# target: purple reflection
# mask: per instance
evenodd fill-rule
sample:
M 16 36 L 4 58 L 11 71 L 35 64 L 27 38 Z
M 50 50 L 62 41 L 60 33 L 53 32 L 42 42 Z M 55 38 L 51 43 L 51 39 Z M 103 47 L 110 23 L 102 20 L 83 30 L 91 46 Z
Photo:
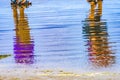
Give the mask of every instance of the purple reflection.
M 15 58 L 14 56 L 16 63 L 17 63 L 32 64 L 34 61 L 34 44 L 33 40 L 32 40 L 30 35 L 30 31 L 27 18 L 24 13 L 25 7 L 24 5 L 22 6 L 13 5 L 12 7 L 13 11 L 13 15 L 15 24 L 15 29 L 16 35 L 14 41 L 14 50 Z
M 32 64 L 34 59 L 33 53 L 34 49 L 34 45 L 32 41 L 31 44 L 23 43 L 22 43 L 18 41 L 17 42 L 17 38 L 16 41 L 14 45 L 14 49 L 15 59 L 16 63 L 21 63 Z

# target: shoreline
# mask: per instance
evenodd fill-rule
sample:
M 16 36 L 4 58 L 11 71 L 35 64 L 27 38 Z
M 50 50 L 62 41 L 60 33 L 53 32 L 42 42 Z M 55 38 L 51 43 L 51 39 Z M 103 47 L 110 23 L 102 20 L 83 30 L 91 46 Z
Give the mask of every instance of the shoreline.
M 12 69 L 10 70 L 0 70 L 1 71 L 0 76 L 0 80 L 119 80 L 120 76 L 120 73 L 103 72 L 87 72 L 78 74 L 76 73 L 62 71 L 58 71 L 44 70 L 36 70 L 38 69 L 31 70 L 19 69 L 21 70 L 17 69 Z

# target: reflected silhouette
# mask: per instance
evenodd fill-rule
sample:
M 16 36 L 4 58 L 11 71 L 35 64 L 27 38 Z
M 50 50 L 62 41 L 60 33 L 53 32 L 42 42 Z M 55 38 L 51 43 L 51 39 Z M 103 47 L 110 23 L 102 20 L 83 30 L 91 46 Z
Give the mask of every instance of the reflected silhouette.
M 34 51 L 34 47 L 33 40 L 32 40 L 30 35 L 30 31 L 27 18 L 25 14 L 24 15 L 24 11 L 26 7 L 26 6 L 21 5 L 23 6 L 13 5 L 12 6 L 13 14 L 15 25 L 15 29 L 16 35 L 14 41 L 14 49 L 15 59 L 16 63 L 20 63 L 31 64 L 35 61 L 32 60 L 34 60 L 33 51 Z
M 94 66 L 103 67 L 107 67 L 112 64 L 115 63 L 115 56 L 113 56 L 113 50 L 112 52 L 110 45 L 109 47 L 110 42 L 109 44 L 108 39 L 107 26 L 106 22 L 101 19 L 102 13 L 102 0 L 89 0 L 89 1 L 91 7 L 89 15 L 87 19 L 85 20 L 83 28 L 84 36 L 87 40 L 87 45 L 85 46 L 88 46 L 89 57 L 90 63 L 91 61 Z

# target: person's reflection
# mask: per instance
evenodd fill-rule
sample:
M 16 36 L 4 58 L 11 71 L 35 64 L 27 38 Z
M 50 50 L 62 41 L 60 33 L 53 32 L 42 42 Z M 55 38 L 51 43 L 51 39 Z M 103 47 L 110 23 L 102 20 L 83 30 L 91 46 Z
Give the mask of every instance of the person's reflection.
M 88 17 L 85 21 L 83 28 L 84 35 L 87 39 L 88 40 L 87 42 L 89 43 L 87 43 L 89 55 L 89 60 L 95 65 L 101 67 L 106 67 L 114 63 L 115 62 L 112 50 L 111 51 L 108 40 L 107 26 L 105 21 L 104 23 L 101 19 L 102 13 L 102 0 L 96 0 L 98 1 L 92 0 L 89 2 L 91 6 L 90 12 Z
M 29 26 L 28 23 L 26 15 L 24 13 L 24 9 L 27 7 L 23 6 L 12 5 L 13 13 L 14 20 L 15 24 L 15 29 L 16 35 L 14 41 L 15 39 L 14 44 L 14 49 L 15 59 L 16 63 L 20 63 L 31 64 L 35 61 L 33 61 L 34 57 L 33 55 L 34 47 L 33 40 L 31 39 Z

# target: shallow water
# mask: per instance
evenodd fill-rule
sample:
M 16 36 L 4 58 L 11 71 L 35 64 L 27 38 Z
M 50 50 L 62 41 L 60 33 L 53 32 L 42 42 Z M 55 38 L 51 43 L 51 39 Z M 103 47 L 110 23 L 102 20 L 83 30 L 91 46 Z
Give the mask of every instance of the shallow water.
M 119 8 L 120 2 L 117 0 L 114 1 L 106 0 L 103 3 L 103 8 L 101 20 L 97 21 L 92 21 L 88 19 L 88 18 L 90 11 L 90 4 L 86 2 L 88 1 L 82 0 L 46 0 L 31 0 L 32 4 L 32 5 L 27 8 L 11 6 L 10 1 L 6 0 L 2 0 L 0 4 L 0 12 L 1 10 L 0 17 L 0 45 L 0 60 L 0 65 L 1 69 L 5 68 L 6 69 L 12 68 L 13 69 L 19 68 L 21 69 L 25 68 L 26 69 L 28 68 L 33 69 L 35 68 L 45 70 L 67 70 L 71 72 L 88 72 L 92 71 L 97 72 L 105 71 L 116 72 L 120 72 L 120 68 L 119 70 L 120 64 L 120 38 L 119 29 L 120 31 L 119 25 L 120 19 L 119 21 L 120 13 Z

